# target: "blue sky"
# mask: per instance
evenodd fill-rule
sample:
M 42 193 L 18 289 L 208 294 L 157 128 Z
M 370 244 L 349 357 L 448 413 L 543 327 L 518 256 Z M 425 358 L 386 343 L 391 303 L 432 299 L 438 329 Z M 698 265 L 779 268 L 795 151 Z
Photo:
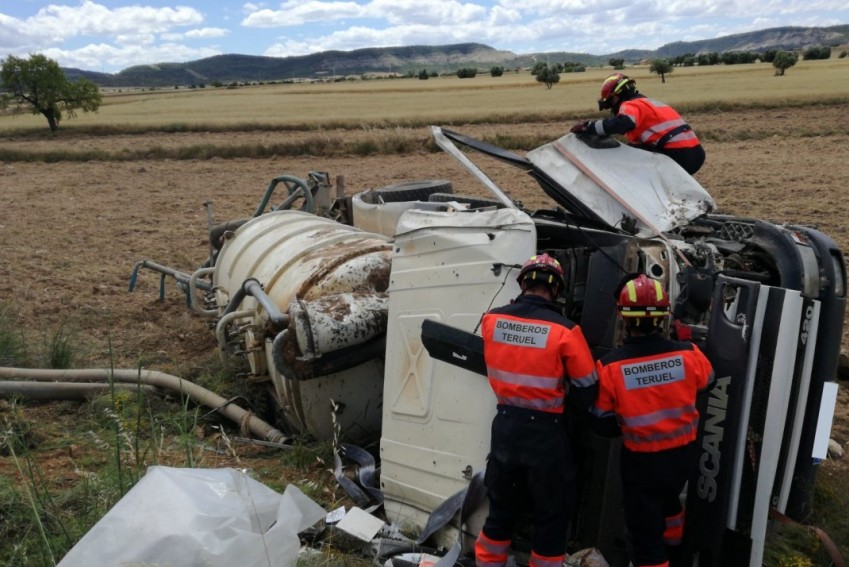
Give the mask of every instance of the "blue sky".
M 58 0 L 51 2 L 35 0 L 0 0 L 0 58 L 42 53 L 64 66 L 112 73 L 133 65 L 166 62 L 185 62 L 214 55 L 231 53 L 285 57 L 322 51 L 409 45 L 440 45 L 475 41 L 519 54 L 552 51 L 563 51 L 605 54 L 628 48 L 655 49 L 669 42 L 699 40 L 779 26 L 826 26 L 849 23 L 849 0 L 329 0 L 293 0 L 286 2 L 230 2 L 211 0 L 154 1 Z

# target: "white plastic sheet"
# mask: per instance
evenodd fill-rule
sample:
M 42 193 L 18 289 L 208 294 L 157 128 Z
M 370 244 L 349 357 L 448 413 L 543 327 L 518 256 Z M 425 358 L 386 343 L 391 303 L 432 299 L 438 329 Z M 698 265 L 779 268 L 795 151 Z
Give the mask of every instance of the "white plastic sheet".
M 325 517 L 327 512 L 290 484 L 282 495 L 235 469 L 188 469 L 156 466 L 149 468 L 145 476 L 83 537 L 59 563 L 58 567 L 123 566 L 131 565 L 189 567 L 197 566 L 286 567 L 295 565 L 300 547 L 298 533 Z

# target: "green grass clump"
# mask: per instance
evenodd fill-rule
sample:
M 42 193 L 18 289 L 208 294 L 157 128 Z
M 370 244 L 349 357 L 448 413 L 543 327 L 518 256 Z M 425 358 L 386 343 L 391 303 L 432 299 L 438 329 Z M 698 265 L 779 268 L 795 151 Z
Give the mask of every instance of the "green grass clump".
M 0 303 L 0 366 L 9 367 L 7 366 L 16 367 L 28 366 L 29 358 L 26 340 L 20 328 L 15 322 L 15 316 L 10 306 Z

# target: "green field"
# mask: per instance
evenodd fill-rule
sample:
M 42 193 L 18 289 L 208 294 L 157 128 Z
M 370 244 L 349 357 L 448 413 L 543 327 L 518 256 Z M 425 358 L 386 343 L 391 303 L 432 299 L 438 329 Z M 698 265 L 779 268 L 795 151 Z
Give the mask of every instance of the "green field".
M 113 128 L 148 129 L 177 124 L 225 129 L 268 127 L 311 129 L 329 126 L 355 128 L 376 125 L 493 121 L 511 122 L 532 119 L 580 117 L 597 112 L 596 103 L 600 84 L 611 68 L 561 74 L 561 80 L 549 90 L 528 73 L 510 73 L 495 78 L 483 73 L 474 78 L 436 77 L 424 81 L 413 78 L 325 83 L 245 86 L 237 88 L 171 89 L 132 92 L 106 93 L 99 113 L 81 114 L 62 123 L 61 129 Z M 625 72 L 635 78 L 642 93 L 675 105 L 681 110 L 701 110 L 713 106 L 780 106 L 792 101 L 806 103 L 849 98 L 849 58 L 800 62 L 778 78 L 772 66 L 766 63 L 675 68 L 664 83 L 644 66 L 628 68 Z M 0 116 L 0 134 L 47 127 L 43 117 L 28 115 Z

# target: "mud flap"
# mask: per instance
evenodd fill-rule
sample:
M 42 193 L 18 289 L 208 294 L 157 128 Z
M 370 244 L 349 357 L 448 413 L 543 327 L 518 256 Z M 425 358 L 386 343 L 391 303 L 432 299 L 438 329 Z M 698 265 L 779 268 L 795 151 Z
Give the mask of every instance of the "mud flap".
M 479 336 L 431 319 L 425 319 L 422 323 L 422 343 L 429 355 L 433 358 L 485 376 L 487 375 L 486 367 L 483 354 L 483 339 Z

